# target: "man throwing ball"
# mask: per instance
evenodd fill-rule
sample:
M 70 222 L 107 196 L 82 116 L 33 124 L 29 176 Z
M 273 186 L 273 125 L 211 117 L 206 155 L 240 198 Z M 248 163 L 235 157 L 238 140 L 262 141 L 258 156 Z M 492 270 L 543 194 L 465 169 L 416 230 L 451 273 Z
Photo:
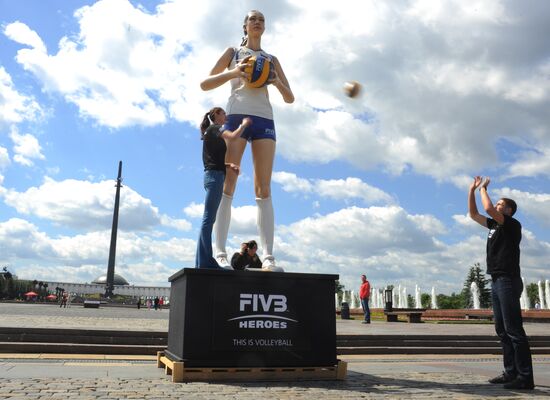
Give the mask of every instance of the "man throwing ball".
M 487 274 L 491 275 L 492 281 L 492 298 L 494 318 L 496 333 L 500 337 L 503 350 L 504 373 L 488 381 L 494 384 L 504 384 L 505 389 L 525 389 L 530 390 L 534 388 L 534 383 L 531 352 L 523 326 L 520 303 L 520 298 L 523 288 L 523 284 L 520 272 L 520 257 L 521 225 L 513 216 L 518 206 L 513 200 L 506 198 L 501 198 L 494 207 L 486 190 L 491 179 L 476 176 L 469 189 L 468 202 L 468 208 L 470 217 L 479 224 L 489 229 L 487 244 Z M 490 218 L 479 214 L 476 203 L 475 190 L 479 188 L 483 206 Z

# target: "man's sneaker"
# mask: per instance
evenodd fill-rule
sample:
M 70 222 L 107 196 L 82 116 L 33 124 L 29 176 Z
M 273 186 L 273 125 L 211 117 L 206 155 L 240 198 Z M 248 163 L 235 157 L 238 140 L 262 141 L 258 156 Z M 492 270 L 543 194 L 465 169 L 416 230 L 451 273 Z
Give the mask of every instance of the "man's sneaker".
M 534 388 L 534 384 L 532 380 L 529 381 L 520 377 L 516 377 L 515 379 L 507 383 L 502 386 L 506 389 L 510 389 L 527 390 L 533 390 Z
M 267 257 L 263 262 L 262 266 L 262 270 L 264 271 L 279 272 L 284 272 L 283 268 L 279 267 L 275 265 L 275 261 L 273 257 Z
M 233 269 L 228 261 L 227 256 L 223 255 L 220 256 L 217 256 L 216 259 L 217 263 L 221 266 L 220 267 L 227 269 Z
M 502 373 L 502 374 L 489 380 L 489 383 L 494 384 L 502 384 L 510 382 L 516 379 L 515 378 L 515 377 L 510 375 L 505 372 Z

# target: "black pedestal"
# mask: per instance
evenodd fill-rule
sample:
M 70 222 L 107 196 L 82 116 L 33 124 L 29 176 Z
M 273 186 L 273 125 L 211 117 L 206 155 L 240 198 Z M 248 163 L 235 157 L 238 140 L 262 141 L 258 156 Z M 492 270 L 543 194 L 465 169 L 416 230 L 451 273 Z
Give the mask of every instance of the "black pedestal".
M 250 271 L 232 271 L 186 268 L 171 276 L 170 312 L 167 355 L 172 361 L 184 361 L 186 367 L 234 367 L 333 366 L 337 363 L 336 352 L 335 285 L 338 275 L 331 275 Z

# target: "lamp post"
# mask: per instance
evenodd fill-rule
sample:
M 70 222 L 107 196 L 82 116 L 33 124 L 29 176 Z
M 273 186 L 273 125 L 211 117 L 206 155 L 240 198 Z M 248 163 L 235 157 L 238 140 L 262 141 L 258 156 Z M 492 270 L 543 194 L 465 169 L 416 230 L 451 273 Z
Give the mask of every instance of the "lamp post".
M 386 289 L 384 290 L 385 306 L 384 310 L 390 312 L 391 312 L 393 308 L 392 299 L 392 289 Z

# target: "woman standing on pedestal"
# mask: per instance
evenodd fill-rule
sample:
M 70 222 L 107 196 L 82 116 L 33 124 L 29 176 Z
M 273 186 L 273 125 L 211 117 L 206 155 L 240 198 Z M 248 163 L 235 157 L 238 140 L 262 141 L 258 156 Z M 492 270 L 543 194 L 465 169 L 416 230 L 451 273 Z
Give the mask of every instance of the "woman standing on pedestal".
M 201 89 L 211 90 L 231 81 L 231 93 L 227 107 L 227 120 L 223 129 L 233 131 L 243 117 L 251 117 L 253 125 L 239 138 L 228 143 L 226 162 L 240 165 L 247 141 L 251 142 L 254 170 L 254 185 L 258 210 L 257 219 L 264 270 L 282 271 L 281 267 L 276 267 L 273 255 L 274 227 L 274 215 L 270 188 L 274 157 L 276 136 L 272 109 L 269 99 L 267 87 L 254 88 L 246 84 L 247 75 L 243 70 L 249 57 L 255 55 L 265 57 L 274 64 L 274 73 L 269 83 L 277 88 L 286 103 L 293 103 L 294 96 L 280 64 L 277 58 L 265 52 L 261 47 L 261 38 L 265 30 L 265 18 L 261 12 L 252 9 L 245 18 L 243 25 L 244 36 L 240 47 L 227 48 L 210 72 L 210 76 L 201 82 Z M 218 211 L 214 228 L 216 239 L 216 261 L 223 266 L 229 265 L 225 248 L 231 216 L 231 205 L 238 175 L 228 174 L 225 179 L 222 199 Z
M 243 118 L 241 124 L 233 131 L 222 129 L 226 119 L 226 113 L 221 107 L 214 107 L 204 115 L 203 120 L 200 126 L 203 143 L 204 187 L 206 192 L 203 216 L 197 246 L 195 268 L 220 268 L 212 254 L 212 244 L 211 237 L 218 207 L 221 200 L 224 181 L 227 174 L 237 176 L 239 172 L 238 165 L 225 162 L 226 148 L 226 139 L 228 144 L 235 138 L 241 135 L 252 122 L 250 118 Z

